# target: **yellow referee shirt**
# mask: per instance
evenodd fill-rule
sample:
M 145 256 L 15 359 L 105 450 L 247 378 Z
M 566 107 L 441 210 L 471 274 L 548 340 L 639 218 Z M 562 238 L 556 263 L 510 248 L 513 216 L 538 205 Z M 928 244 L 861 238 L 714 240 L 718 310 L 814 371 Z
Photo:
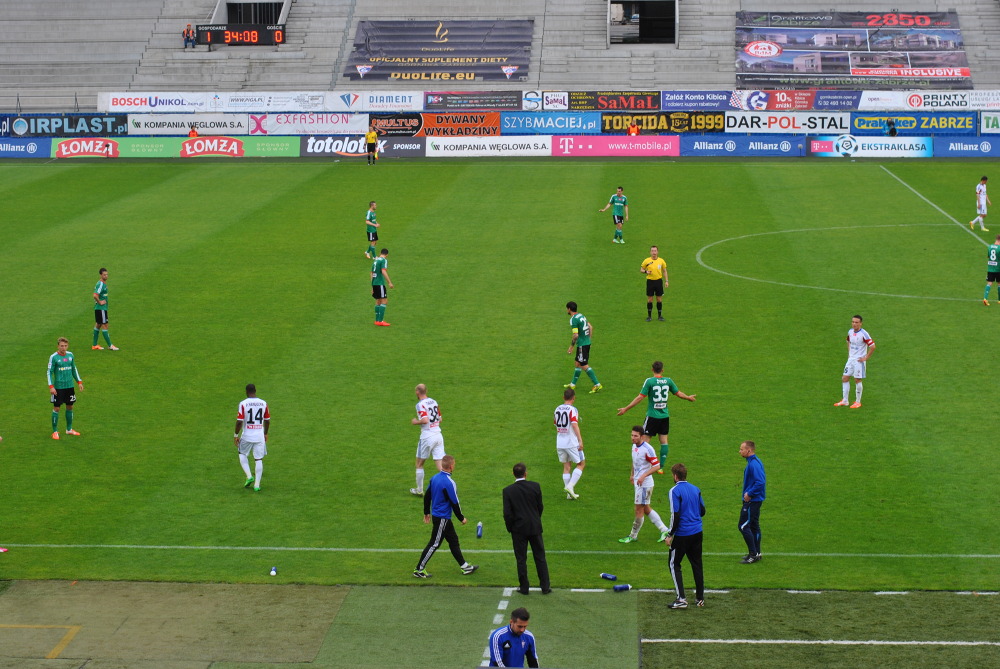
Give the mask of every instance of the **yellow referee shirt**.
M 376 143 L 378 135 L 376 131 L 372 130 L 365 133 L 366 143 L 371 144 Z
M 642 262 L 641 268 L 646 270 L 646 274 L 647 280 L 655 280 L 662 279 L 667 269 L 666 263 L 661 256 L 654 260 L 650 256 Z

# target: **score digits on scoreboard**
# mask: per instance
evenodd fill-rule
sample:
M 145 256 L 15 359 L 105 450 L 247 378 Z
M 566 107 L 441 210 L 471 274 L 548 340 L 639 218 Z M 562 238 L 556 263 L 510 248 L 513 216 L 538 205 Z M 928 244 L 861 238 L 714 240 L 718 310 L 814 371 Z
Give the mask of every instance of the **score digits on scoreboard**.
M 209 25 L 198 25 L 196 42 L 203 45 L 260 46 L 273 46 L 283 44 L 285 40 L 285 25 L 241 24 L 213 24 Z

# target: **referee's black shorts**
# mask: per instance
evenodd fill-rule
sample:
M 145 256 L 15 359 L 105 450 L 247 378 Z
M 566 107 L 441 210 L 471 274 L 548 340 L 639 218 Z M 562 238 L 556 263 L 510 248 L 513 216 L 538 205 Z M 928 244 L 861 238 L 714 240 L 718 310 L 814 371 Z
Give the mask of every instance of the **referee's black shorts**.
M 663 279 L 647 279 L 646 284 L 646 295 L 650 297 L 653 296 L 662 296 L 664 292 Z

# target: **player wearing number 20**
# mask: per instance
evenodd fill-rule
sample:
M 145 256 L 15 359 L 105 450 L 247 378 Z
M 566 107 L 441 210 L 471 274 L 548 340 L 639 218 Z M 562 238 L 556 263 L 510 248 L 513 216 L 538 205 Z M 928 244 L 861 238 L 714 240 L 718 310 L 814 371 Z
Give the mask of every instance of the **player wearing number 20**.
M 260 491 L 263 466 L 262 460 L 267 454 L 266 445 L 270 422 L 269 410 L 266 401 L 256 396 L 256 388 L 254 384 L 247 384 L 246 389 L 247 398 L 240 403 L 234 431 L 234 443 L 237 448 L 241 466 L 247 478 L 244 484 L 245 489 L 253 486 L 254 491 Z M 255 462 L 255 473 L 251 474 L 248 458 L 252 451 Z
M 557 432 L 557 452 L 559 461 L 563 463 L 563 475 L 564 488 L 568 499 L 578 499 L 579 495 L 575 491 L 575 486 L 579 481 L 586 463 L 582 437 L 579 427 L 579 414 L 574 404 L 576 395 L 572 388 L 565 388 L 564 393 L 564 403 L 557 407 L 554 412 L 554 422 Z
M 696 395 L 688 395 L 680 391 L 674 381 L 668 377 L 663 377 L 663 363 L 655 360 L 652 365 L 653 376 L 646 379 L 640 393 L 625 407 L 618 409 L 617 415 L 621 416 L 644 399 L 648 398 L 647 414 L 643 426 L 646 441 L 654 434 L 659 435 L 660 447 L 660 462 L 664 463 L 669 452 L 668 438 L 669 432 L 669 412 L 667 404 L 670 394 L 692 402 L 696 401 Z
M 416 475 L 416 487 L 410 489 L 410 493 L 417 496 L 423 496 L 425 473 L 423 467 L 426 459 L 432 458 L 438 471 L 442 471 L 442 459 L 445 454 L 443 438 L 440 426 L 441 418 L 441 412 L 438 403 L 427 395 L 427 390 L 425 384 L 418 384 L 415 388 L 415 393 L 418 400 L 416 407 L 416 417 L 411 420 L 412 425 L 419 425 L 421 429 L 420 437 L 416 453 L 415 467 Z

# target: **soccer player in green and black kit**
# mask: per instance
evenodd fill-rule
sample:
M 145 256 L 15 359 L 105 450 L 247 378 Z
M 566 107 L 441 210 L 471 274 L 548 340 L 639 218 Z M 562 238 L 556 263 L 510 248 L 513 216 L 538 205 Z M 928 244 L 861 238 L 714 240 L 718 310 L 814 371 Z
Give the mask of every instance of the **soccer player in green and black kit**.
M 622 233 L 622 227 L 623 221 L 629 221 L 629 214 L 627 197 L 623 193 L 623 187 L 619 186 L 616 193 L 610 199 L 607 205 L 598 212 L 604 213 L 609 207 L 613 207 L 612 211 L 615 228 L 615 233 L 612 241 L 615 243 L 625 244 Z
M 660 446 L 659 459 L 662 466 L 669 452 L 668 440 L 669 428 L 669 413 L 667 403 L 669 396 L 673 394 L 680 398 L 692 402 L 696 401 L 696 395 L 688 395 L 680 391 L 673 380 L 668 377 L 663 377 L 663 363 L 655 360 L 652 365 L 653 377 L 647 378 L 640 393 L 626 406 L 618 409 L 617 415 L 621 416 L 640 402 L 644 398 L 648 398 L 647 416 L 643 424 L 646 442 L 654 433 L 659 436 Z M 658 473 L 662 474 L 664 470 L 660 469 Z
M 594 371 L 589 365 L 589 354 L 591 342 L 592 327 L 585 316 L 577 312 L 577 304 L 571 301 L 566 304 L 567 312 L 571 317 L 570 323 L 572 330 L 572 337 L 571 344 L 566 353 L 573 353 L 575 346 L 576 354 L 575 359 L 576 365 L 572 382 L 564 385 L 564 388 L 575 388 L 581 372 L 585 371 L 594 385 L 589 393 L 598 393 L 603 387 L 599 382 Z
M 115 351 L 120 349 L 111 343 L 108 327 L 108 290 L 107 286 L 108 270 L 103 267 L 99 269 L 99 280 L 96 285 L 93 292 L 95 317 L 95 326 L 93 334 L 93 339 L 92 350 L 103 350 L 102 346 L 98 345 L 98 337 L 101 332 L 104 338 L 107 343 L 110 350 Z
M 369 209 L 366 215 L 366 230 L 369 246 L 365 253 L 365 257 L 371 259 L 375 258 L 376 254 L 375 249 L 378 238 L 377 230 L 380 226 L 376 220 L 376 212 L 377 204 L 374 200 L 369 203 Z
M 994 283 L 998 283 L 998 298 L 1000 298 L 1000 235 L 998 235 L 994 243 L 988 247 L 987 276 L 987 284 L 984 293 L 983 303 L 987 306 L 989 306 L 988 298 L 992 287 Z
M 375 325 L 380 326 L 390 326 L 390 323 L 384 321 L 387 298 L 386 283 L 389 288 L 394 288 L 387 272 L 387 256 L 389 252 L 386 248 L 382 248 L 379 255 L 373 262 L 371 273 L 372 285 L 372 295 L 376 302 L 375 311 Z
M 59 440 L 58 428 L 59 408 L 62 404 L 66 404 L 66 435 L 80 436 L 73 428 L 73 409 L 76 399 L 74 388 L 74 382 L 78 384 L 81 391 L 85 388 L 75 364 L 73 353 L 68 351 L 68 339 L 61 337 L 57 340 L 57 351 L 50 356 L 47 371 L 47 378 L 53 407 L 52 416 L 52 439 Z

